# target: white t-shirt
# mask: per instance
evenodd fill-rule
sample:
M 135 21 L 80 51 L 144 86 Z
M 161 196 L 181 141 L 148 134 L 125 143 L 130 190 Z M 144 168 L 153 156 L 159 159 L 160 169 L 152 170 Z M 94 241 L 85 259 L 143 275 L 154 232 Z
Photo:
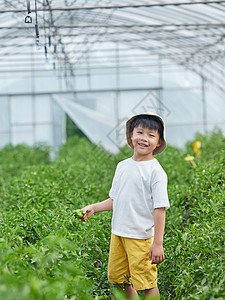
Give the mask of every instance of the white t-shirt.
M 113 201 L 112 233 L 119 236 L 138 239 L 146 239 L 154 236 L 154 209 L 162 207 L 169 208 L 169 203 L 167 191 L 167 175 L 157 160 L 157 159 L 146 161 L 136 161 L 131 158 L 129 158 L 118 163 L 113 180 L 111 190 L 110 188 L 109 196 Z

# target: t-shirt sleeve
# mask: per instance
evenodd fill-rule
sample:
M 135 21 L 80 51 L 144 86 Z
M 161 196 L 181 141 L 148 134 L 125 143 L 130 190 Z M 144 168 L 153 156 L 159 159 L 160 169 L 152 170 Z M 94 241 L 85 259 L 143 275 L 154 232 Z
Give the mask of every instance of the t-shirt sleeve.
M 157 174 L 155 174 L 153 181 L 151 185 L 152 195 L 153 203 L 153 207 L 154 209 L 157 208 L 165 207 L 167 210 L 170 206 L 168 196 L 167 187 L 167 183 L 168 181 L 166 173 L 165 174 L 164 170 L 159 171 L 161 172 L 157 172 Z
M 118 165 L 117 165 L 113 179 L 111 188 L 109 192 L 109 197 L 114 200 L 116 196 L 117 192 L 117 177 L 118 169 Z

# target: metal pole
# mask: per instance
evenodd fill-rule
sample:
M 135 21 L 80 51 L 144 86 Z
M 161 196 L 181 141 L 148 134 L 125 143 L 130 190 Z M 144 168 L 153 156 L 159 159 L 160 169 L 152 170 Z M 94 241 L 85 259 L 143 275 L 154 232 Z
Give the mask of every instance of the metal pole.
M 203 130 L 204 134 L 206 134 L 208 130 L 207 125 L 207 107 L 206 100 L 205 85 L 205 80 L 203 76 L 202 77 L 202 100 L 203 116 L 202 114 L 203 120 Z
M 32 95 L 31 99 L 32 103 L 32 127 L 33 143 L 31 144 L 35 144 L 36 140 L 36 136 L 35 129 L 36 125 L 35 114 L 35 81 L 35 72 L 34 57 L 33 46 L 31 46 L 31 89 Z
M 119 106 L 120 98 L 120 68 L 119 45 L 120 44 L 116 43 L 115 56 L 116 54 L 116 92 L 115 105 L 116 123 L 116 142 L 118 147 L 120 148 L 120 128 L 119 130 L 120 116 Z
M 88 89 L 91 90 L 91 76 L 90 65 L 90 61 L 89 52 L 87 48 L 86 53 L 86 63 L 87 75 Z
M 11 96 L 8 96 L 8 109 L 9 125 L 9 144 L 12 144 L 12 126 L 13 128 L 12 119 L 12 105 Z
M 163 106 L 162 108 L 163 99 L 162 99 L 163 97 L 161 89 L 162 85 L 162 65 L 161 58 L 159 55 L 158 66 L 158 82 L 160 89 L 158 91 L 158 111 L 160 112 L 158 112 L 160 116 L 163 116 Z
M 60 62 L 59 61 L 58 76 L 58 86 L 60 93 L 64 94 L 63 83 L 63 76 L 62 74 L 63 70 Z M 61 122 L 62 128 L 62 143 L 63 145 L 66 141 L 67 136 L 66 131 L 66 114 L 63 110 L 62 124 Z M 55 121 L 54 115 L 52 112 L 52 129 L 54 133 Z M 56 147 L 57 149 L 56 143 L 55 132 L 54 135 L 54 150 L 56 153 Z M 52 101 L 52 109 L 54 105 L 58 105 L 54 99 L 55 98 L 51 97 Z M 71 95 L 73 92 L 74 91 L 71 91 Z M 56 50 L 55 51 L 56 53 Z

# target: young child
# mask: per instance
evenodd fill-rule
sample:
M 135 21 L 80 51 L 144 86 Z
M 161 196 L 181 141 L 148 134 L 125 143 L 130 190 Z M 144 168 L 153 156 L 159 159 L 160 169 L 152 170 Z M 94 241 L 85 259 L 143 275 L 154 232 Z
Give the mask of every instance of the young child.
M 137 290 L 143 290 L 146 299 L 154 295 L 155 299 L 159 299 L 159 291 L 157 285 L 157 270 L 156 265 L 164 261 L 163 240 L 165 221 L 165 212 L 169 205 L 167 190 L 167 176 L 160 164 L 153 156 L 160 153 L 166 148 L 164 120 L 161 117 L 153 113 L 143 113 L 145 114 L 136 115 L 127 121 L 126 126 L 126 133 L 128 145 L 134 150 L 133 156 L 120 162 L 117 166 L 109 194 L 109 198 L 101 202 L 82 208 L 84 215 L 83 220 L 86 221 L 95 213 L 104 211 L 113 210 L 112 223 L 112 231 L 108 267 L 108 276 L 109 282 L 118 285 L 126 284 L 126 294 L 128 298 L 138 297 Z

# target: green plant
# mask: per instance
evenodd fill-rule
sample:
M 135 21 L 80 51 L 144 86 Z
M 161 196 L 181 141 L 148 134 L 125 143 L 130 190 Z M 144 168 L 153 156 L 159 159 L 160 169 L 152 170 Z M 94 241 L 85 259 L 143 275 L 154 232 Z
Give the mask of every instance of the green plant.
M 0 151 L 2 177 L 0 195 L 0 265 L 1 269 L 0 280 L 0 300 L 79 299 L 124 299 L 124 294 L 114 289 L 107 281 L 107 268 L 110 234 L 111 212 L 97 214 L 84 223 L 74 217 L 73 212 L 88 204 L 104 200 L 108 195 L 116 165 L 119 161 L 132 155 L 132 150 L 125 146 L 119 154 L 114 156 L 103 149 L 90 143 L 87 139 L 74 136 L 61 148 L 57 159 L 50 163 L 48 157 L 48 150 L 41 148 L 33 148 L 21 146 L 7 148 Z M 202 157 L 196 157 L 191 146 L 192 142 L 188 143 L 186 150 L 181 150 L 169 145 L 165 152 L 156 157 L 168 174 L 168 190 L 171 207 L 167 212 L 167 216 L 164 245 L 166 259 L 159 267 L 159 286 L 161 293 L 161 299 L 224 299 L 225 292 L 224 285 L 224 198 L 224 168 L 225 156 L 220 132 L 205 136 L 197 136 L 202 146 Z M 184 161 L 186 154 L 195 155 L 196 168 Z

